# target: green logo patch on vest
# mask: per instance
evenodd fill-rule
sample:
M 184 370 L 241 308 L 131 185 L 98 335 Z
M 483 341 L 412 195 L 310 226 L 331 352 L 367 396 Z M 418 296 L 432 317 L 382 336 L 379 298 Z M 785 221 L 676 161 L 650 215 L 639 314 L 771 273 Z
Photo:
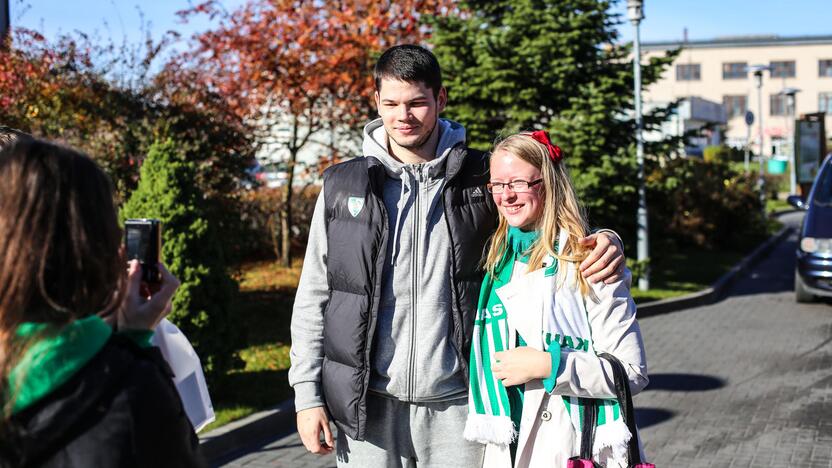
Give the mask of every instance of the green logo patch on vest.
M 348 209 L 350 213 L 353 217 L 357 217 L 363 208 L 365 200 L 363 197 L 349 197 L 348 202 Z

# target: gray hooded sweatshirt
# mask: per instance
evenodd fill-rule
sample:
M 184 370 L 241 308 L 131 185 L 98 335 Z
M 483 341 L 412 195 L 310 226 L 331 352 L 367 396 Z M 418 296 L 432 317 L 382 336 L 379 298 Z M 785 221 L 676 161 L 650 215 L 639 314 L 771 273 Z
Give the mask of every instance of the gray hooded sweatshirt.
M 389 223 L 387 249 L 382 278 L 382 289 L 377 321 L 370 388 L 372 392 L 409 402 L 435 402 L 463 397 L 467 391 L 466 382 L 450 336 L 452 329 L 451 298 L 451 251 L 449 234 L 445 225 L 441 193 L 445 180 L 445 165 L 450 149 L 465 142 L 465 129 L 456 122 L 439 119 L 440 136 L 435 159 L 424 164 L 403 164 L 388 154 L 387 136 L 380 119 L 367 124 L 364 131 L 363 154 L 378 159 L 386 167 L 387 177 L 383 191 L 383 201 L 387 210 Z M 294 305 L 291 327 L 292 344 L 290 358 L 289 380 L 295 391 L 296 411 L 324 405 L 320 386 L 323 355 L 323 314 L 328 298 L 326 261 L 327 243 L 324 216 L 324 195 L 321 191 L 311 223 L 306 255 Z

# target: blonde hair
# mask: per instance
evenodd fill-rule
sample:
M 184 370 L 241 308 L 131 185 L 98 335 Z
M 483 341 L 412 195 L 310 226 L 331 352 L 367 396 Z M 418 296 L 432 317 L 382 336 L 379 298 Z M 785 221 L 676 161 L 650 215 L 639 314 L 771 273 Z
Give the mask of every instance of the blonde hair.
M 550 159 L 547 148 L 527 134 L 520 133 L 512 135 L 497 143 L 492 152 L 492 158 L 499 152 L 504 151 L 526 162 L 539 169 L 542 175 L 542 192 L 543 206 L 542 213 L 535 226 L 541 234 L 527 252 L 529 256 L 528 268 L 529 272 L 542 268 L 544 260 L 550 256 L 561 262 L 579 263 L 588 256 L 589 250 L 580 245 L 579 240 L 587 234 L 588 228 L 584 209 L 578 202 L 572 182 L 562 161 L 555 162 Z M 491 238 L 485 262 L 485 266 L 488 272 L 493 275 L 508 247 L 507 237 L 509 224 L 501 214 L 497 230 Z M 575 282 L 584 296 L 594 296 L 588 283 L 581 274 L 579 268 L 575 268 Z M 554 250 L 561 229 L 568 233 L 566 244 L 560 247 L 560 254 Z M 558 268 L 561 280 L 565 280 L 565 268 Z

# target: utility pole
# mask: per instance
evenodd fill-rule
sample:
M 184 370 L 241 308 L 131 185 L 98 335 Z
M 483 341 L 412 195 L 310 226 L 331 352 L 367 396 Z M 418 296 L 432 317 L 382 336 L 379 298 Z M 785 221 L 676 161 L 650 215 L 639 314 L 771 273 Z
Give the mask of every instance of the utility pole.
M 762 79 L 764 71 L 770 70 L 769 65 L 754 65 L 749 67 L 749 70 L 753 72 L 758 96 L 758 113 L 759 135 L 760 144 L 759 147 L 759 176 L 758 181 L 759 197 L 764 219 L 766 215 L 764 167 L 764 138 L 762 102 Z
M 788 143 L 789 151 L 790 181 L 790 190 L 789 194 L 793 195 L 797 193 L 796 185 L 795 151 L 794 125 L 796 112 L 796 94 L 801 90 L 791 87 L 786 87 L 779 94 L 786 97 L 786 111 L 787 127 L 789 131 L 789 139 Z
M 648 260 L 649 256 L 649 245 L 648 216 L 646 198 L 644 162 L 642 105 L 641 94 L 640 38 L 639 23 L 644 18 L 643 11 L 643 0 L 627 0 L 628 16 L 635 29 L 634 42 L 634 97 L 636 126 L 637 162 L 638 169 L 637 184 L 638 197 L 637 220 L 637 260 L 641 263 L 646 263 L 643 274 L 639 277 L 638 288 L 643 291 L 649 289 L 650 271 Z
M 744 173 L 748 175 L 749 169 L 750 153 L 751 131 L 752 125 L 754 121 L 754 114 L 748 109 L 745 114 L 745 121 L 747 129 L 747 133 L 745 142 L 744 161 Z

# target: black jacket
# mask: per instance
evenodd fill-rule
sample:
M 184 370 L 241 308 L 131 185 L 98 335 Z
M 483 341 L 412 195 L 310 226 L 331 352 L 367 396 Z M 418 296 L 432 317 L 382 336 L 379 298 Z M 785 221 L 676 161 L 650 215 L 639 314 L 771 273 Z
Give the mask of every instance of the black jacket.
M 3 429 L 0 444 L 0 467 L 183 467 L 206 466 L 199 452 L 198 439 L 188 419 L 171 378 L 172 374 L 157 347 L 142 348 L 125 337 L 114 335 L 97 354 L 72 378 L 40 401 L 13 416 L 8 427 Z
M 322 387 L 327 407 L 338 428 L 354 439 L 364 440 L 366 433 L 366 397 L 370 379 L 370 365 L 381 291 L 380 283 L 388 232 L 387 212 L 381 196 L 386 175 L 383 165 L 373 157 L 354 159 L 331 167 L 324 173 L 324 187 L 328 244 L 327 267 L 330 295 L 324 315 L 324 357 L 322 367 Z M 452 259 L 451 278 L 452 303 L 448 319 L 452 323 L 450 340 L 454 344 L 464 377 L 468 375 L 467 366 L 479 290 L 483 277 L 482 258 L 487 241 L 497 227 L 497 212 L 492 200 L 485 190 L 489 177 L 487 154 L 458 145 L 448 156 L 445 185 L 442 192 L 442 204 L 451 241 Z M 365 198 L 365 205 L 357 217 L 350 214 L 348 204 L 349 197 Z

